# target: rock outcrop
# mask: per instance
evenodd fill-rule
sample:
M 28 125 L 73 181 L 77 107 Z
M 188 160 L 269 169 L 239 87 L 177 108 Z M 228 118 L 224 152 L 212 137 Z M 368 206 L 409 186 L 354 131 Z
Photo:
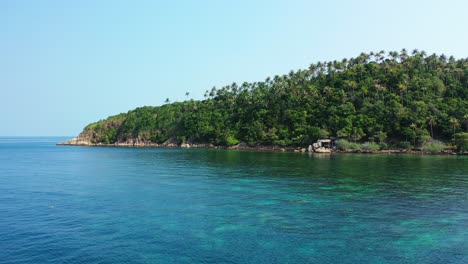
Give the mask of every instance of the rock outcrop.
M 59 142 L 58 145 L 73 145 L 82 146 L 95 145 L 88 139 L 81 138 L 79 137 L 75 137 L 75 138 L 67 140 L 63 142 Z

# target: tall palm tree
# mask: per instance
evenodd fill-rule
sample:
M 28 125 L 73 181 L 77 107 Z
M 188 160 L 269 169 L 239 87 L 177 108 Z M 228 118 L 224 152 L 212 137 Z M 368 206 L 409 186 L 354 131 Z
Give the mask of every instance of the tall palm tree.
M 439 57 L 439 60 L 445 63 L 447 60 L 447 58 L 445 54 L 441 54 Z
M 395 61 L 398 57 L 399 56 L 398 52 L 394 51 L 390 51 L 389 54 L 392 60 Z
M 413 122 L 410 126 L 412 130 L 413 128 L 414 136 L 414 146 L 416 146 L 416 140 L 417 136 L 416 133 L 417 125 L 414 123 Z
M 210 97 L 214 97 L 216 94 L 217 90 L 215 86 L 213 86 L 209 94 Z
M 435 116 L 429 116 L 427 119 L 429 126 L 430 124 L 431 134 L 431 138 L 434 139 L 433 126 L 436 125 L 436 120 Z
M 453 117 L 452 116 L 449 120 L 449 122 L 453 130 L 453 139 L 457 128 L 460 128 L 460 124 L 458 120 L 459 119 L 457 119 Z
M 377 62 L 381 63 L 381 61 L 382 63 L 385 57 L 385 52 L 386 51 L 382 50 L 376 54 L 377 60 Z
M 408 58 L 408 54 L 406 49 L 402 49 L 400 53 L 400 59 L 402 62 L 406 60 Z
M 348 59 L 344 58 L 342 61 L 342 63 L 345 69 L 346 68 L 348 67 Z

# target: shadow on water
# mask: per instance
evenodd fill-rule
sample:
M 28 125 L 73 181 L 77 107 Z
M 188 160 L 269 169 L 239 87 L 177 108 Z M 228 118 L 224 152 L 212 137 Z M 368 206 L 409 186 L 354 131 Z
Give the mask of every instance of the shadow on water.
M 440 186 L 456 184 L 457 178 L 452 176 L 468 175 L 468 158 L 461 156 L 434 156 L 412 155 L 382 155 L 348 154 L 321 155 L 305 153 L 238 151 L 214 150 L 203 150 L 197 149 L 187 150 L 173 149 L 163 150 L 142 149 L 135 152 L 129 151 L 144 163 L 150 164 L 156 160 L 164 162 L 166 167 L 182 167 L 186 169 L 196 169 L 201 168 L 211 170 L 219 170 L 223 172 L 214 174 L 217 177 L 236 177 L 247 178 L 258 177 L 262 179 L 286 179 L 302 181 L 312 180 L 324 183 L 334 184 L 349 180 L 357 184 L 362 184 L 370 186 L 378 186 L 383 183 L 392 184 L 400 189 L 431 185 L 436 185 Z

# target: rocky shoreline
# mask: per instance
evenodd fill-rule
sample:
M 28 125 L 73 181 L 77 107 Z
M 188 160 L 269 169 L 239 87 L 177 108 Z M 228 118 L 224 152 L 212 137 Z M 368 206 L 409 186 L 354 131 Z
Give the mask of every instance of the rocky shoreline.
M 98 143 L 92 143 L 88 141 L 77 138 L 57 143 L 58 146 L 81 146 L 104 147 L 124 147 L 147 148 L 183 148 L 187 149 L 191 148 L 212 149 L 237 150 L 266 151 L 293 152 L 300 152 L 304 153 L 307 152 L 316 153 L 306 148 L 294 147 L 270 146 L 250 146 L 244 143 L 229 147 L 223 146 L 216 146 L 212 144 L 188 144 L 190 143 L 178 144 L 175 142 L 166 142 L 162 144 L 158 144 L 151 142 L 146 142 L 129 140 L 125 142 L 120 142 L 112 144 Z M 458 153 L 451 151 L 434 152 L 413 150 L 399 149 L 394 149 L 392 150 L 381 150 L 377 151 L 357 150 L 333 150 L 332 153 L 343 153 L 366 154 L 388 154 L 386 155 L 399 154 L 424 155 L 467 155 L 468 153 Z M 322 153 L 326 155 L 331 153 Z
M 126 142 L 119 142 L 111 144 L 99 143 L 92 143 L 88 141 L 74 138 L 76 139 L 67 140 L 67 141 L 57 143 L 56 145 L 61 146 L 81 146 L 104 147 L 124 147 L 147 148 L 184 148 L 188 149 L 190 148 L 213 149 L 240 150 L 274 151 L 304 152 L 307 152 L 307 149 L 303 148 L 286 147 L 278 146 L 256 146 L 252 147 L 244 143 L 229 147 L 225 146 L 216 146 L 212 144 L 207 144 L 199 143 L 201 144 L 190 143 L 178 144 L 174 142 L 166 142 L 162 144 L 153 143 L 153 142 L 132 141 L 130 140 Z

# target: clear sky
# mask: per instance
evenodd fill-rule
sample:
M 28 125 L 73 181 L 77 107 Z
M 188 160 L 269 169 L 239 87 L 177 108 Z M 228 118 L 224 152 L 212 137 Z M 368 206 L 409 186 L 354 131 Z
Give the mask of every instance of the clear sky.
M 0 0 L 0 136 L 75 136 L 88 123 L 144 105 L 162 105 L 165 99 L 184 100 L 186 91 L 190 93 L 190 98 L 201 99 L 205 90 L 237 82 L 263 80 L 268 76 L 308 67 L 311 63 L 353 57 L 362 52 L 385 50 L 417 49 L 432 53 L 452 55 L 457 58 L 468 57 L 468 0 L 423 1 L 417 0 L 363 1 L 315 1 L 311 0 L 227 1 L 216 0 L 210 1 L 120 1 L 114 0 L 46 1 Z

